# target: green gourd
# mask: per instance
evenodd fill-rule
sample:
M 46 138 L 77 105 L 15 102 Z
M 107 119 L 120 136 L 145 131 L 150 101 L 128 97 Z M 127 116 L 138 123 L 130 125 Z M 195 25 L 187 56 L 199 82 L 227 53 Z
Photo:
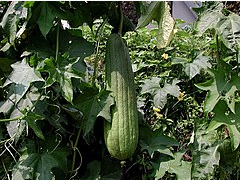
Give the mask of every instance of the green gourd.
M 111 123 L 107 121 L 104 122 L 104 137 L 106 146 L 110 154 L 115 158 L 120 160 L 124 160 L 131 157 L 135 151 L 138 143 L 139 130 L 138 127 L 138 116 L 136 96 L 135 88 L 134 83 L 134 77 L 131 64 L 130 59 L 128 48 L 125 44 L 122 38 L 119 34 L 111 34 L 108 40 L 106 50 L 106 57 L 105 61 L 106 65 L 105 67 L 106 73 L 105 73 L 107 85 L 107 89 L 111 91 L 113 96 L 115 100 L 115 105 L 112 110 L 112 118 Z

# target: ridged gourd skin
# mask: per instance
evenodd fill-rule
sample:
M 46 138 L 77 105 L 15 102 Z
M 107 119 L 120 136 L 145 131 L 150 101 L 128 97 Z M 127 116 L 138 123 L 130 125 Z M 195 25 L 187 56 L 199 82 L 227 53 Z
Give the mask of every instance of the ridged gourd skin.
M 104 121 L 104 137 L 106 146 L 110 154 L 115 158 L 120 160 L 124 160 L 131 157 L 134 153 L 136 149 L 138 142 L 139 131 L 138 122 L 138 116 L 136 96 L 134 81 L 134 77 L 133 73 L 129 54 L 128 49 L 123 40 L 121 36 L 117 34 L 111 34 L 109 38 L 107 43 L 106 58 L 106 67 L 105 65 L 106 75 L 107 89 L 111 91 L 113 96 L 115 99 L 115 105 L 112 111 L 112 122 Z

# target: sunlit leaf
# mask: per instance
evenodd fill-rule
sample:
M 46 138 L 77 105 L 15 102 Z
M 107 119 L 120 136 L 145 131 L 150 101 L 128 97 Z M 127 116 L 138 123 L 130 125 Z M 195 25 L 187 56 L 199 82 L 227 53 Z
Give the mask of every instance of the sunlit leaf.
M 230 15 L 223 18 L 219 21 L 216 28 L 217 32 L 225 45 L 230 49 L 234 51 L 240 48 L 240 19 L 239 15 L 235 14 L 236 13 L 231 13 Z
M 215 166 L 219 165 L 220 155 L 219 151 L 218 150 L 220 143 L 218 140 L 219 138 L 217 131 L 210 131 L 210 132 L 206 130 L 206 123 L 202 120 L 198 119 L 200 121 L 196 122 L 196 126 L 194 132 L 193 154 L 193 163 L 192 178 L 205 179 L 211 179 L 213 176 Z
M 13 106 L 19 104 L 17 103 L 21 100 L 28 90 L 31 84 L 32 83 L 38 81 L 45 81 L 40 77 L 42 76 L 26 63 L 25 59 L 21 62 L 17 62 L 11 65 L 11 66 L 13 70 L 9 76 L 8 77 L 3 86 L 5 87 L 11 84 L 10 88 L 9 86 L 8 99 L 3 104 L 0 108 L 0 112 L 8 113 Z
M 216 26 L 220 19 L 223 15 L 221 11 L 223 8 L 223 4 L 221 3 L 213 9 L 210 9 L 210 8 L 202 14 L 197 22 L 197 28 L 201 36 L 205 31 L 207 31 L 209 29 L 216 28 Z
M 175 97 L 179 97 L 180 93 L 180 89 L 178 85 L 176 84 L 180 82 L 179 80 L 174 79 L 172 83 L 165 83 L 163 88 L 161 88 L 155 92 L 155 95 L 153 101 L 154 99 L 154 103 L 155 107 L 158 107 L 162 109 L 165 105 L 167 102 L 167 95 L 169 94 Z
M 192 63 L 190 59 L 177 57 L 172 60 L 173 64 L 182 64 L 184 72 L 188 75 L 190 79 L 191 79 L 197 75 L 198 74 L 200 74 L 201 70 L 206 70 L 207 68 L 211 68 L 211 64 L 209 62 L 209 58 L 206 56 L 202 56 L 204 55 L 200 54 L 192 61 Z
M 160 79 L 161 78 L 155 77 L 150 78 L 152 79 L 147 79 L 140 82 L 144 83 L 141 85 L 141 94 L 149 93 L 152 94 L 160 88 L 160 83 L 159 85 Z
M 18 22 L 19 22 L 21 18 L 26 18 L 27 16 L 27 9 L 22 6 L 23 2 L 19 1 L 13 1 L 15 2 L 11 2 L 11 3 L 3 17 L 1 22 L 0 25 L 4 30 L 9 37 L 9 43 L 13 45 L 17 34 L 17 28 Z
M 147 79 L 143 81 L 142 82 L 144 83 L 140 86 L 142 87 L 141 92 L 141 94 L 149 93 L 153 96 L 154 104 L 156 107 L 163 108 L 167 102 L 167 95 L 169 94 L 176 97 L 179 97 L 180 91 L 180 89 L 178 85 L 176 84 L 180 82 L 180 81 L 175 79 L 170 83 L 165 83 L 163 87 L 161 88 L 159 83 L 160 79 L 161 78 L 155 77 L 150 78 L 152 79 Z
M 207 61 L 209 61 L 209 58 L 205 56 L 201 55 L 198 55 L 194 60 L 192 63 L 187 63 L 185 66 L 184 72 L 185 70 L 185 72 L 189 77 L 191 79 L 197 75 L 198 74 L 200 74 L 200 71 L 203 69 L 211 68 L 211 64 Z

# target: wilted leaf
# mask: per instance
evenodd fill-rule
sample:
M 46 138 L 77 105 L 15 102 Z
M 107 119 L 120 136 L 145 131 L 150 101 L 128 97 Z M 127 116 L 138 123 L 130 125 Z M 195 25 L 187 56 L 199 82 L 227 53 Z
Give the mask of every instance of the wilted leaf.
M 157 40 L 158 40 L 157 44 L 157 48 L 159 49 L 164 48 L 169 45 L 169 44 L 173 37 L 173 34 L 175 22 L 171 15 L 170 10 L 170 8 L 167 2 L 164 2 L 164 4 L 161 8 L 161 16 L 158 22 L 158 36 Z
M 147 26 L 153 20 L 155 20 L 158 24 L 158 35 L 157 40 L 158 38 L 157 47 L 158 49 L 163 48 L 167 46 L 171 40 L 172 39 L 175 22 L 171 15 L 169 6 L 167 2 L 163 1 L 152 1 L 147 8 L 146 12 L 142 15 L 138 21 L 137 29 Z

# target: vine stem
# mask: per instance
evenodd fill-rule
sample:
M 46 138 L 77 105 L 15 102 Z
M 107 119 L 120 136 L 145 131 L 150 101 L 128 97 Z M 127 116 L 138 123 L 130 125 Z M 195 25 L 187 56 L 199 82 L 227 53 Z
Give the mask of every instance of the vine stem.
M 58 58 L 59 48 L 59 28 L 60 24 L 59 26 L 60 21 L 58 21 L 57 26 L 56 40 L 56 49 L 55 56 L 55 60 L 56 62 Z
M 11 179 L 9 175 L 5 165 L 3 161 L 1 159 L 2 165 L 6 174 L 8 180 L 10 180 Z
M 220 62 L 220 54 L 219 47 L 220 49 L 219 45 L 220 47 L 219 42 L 218 36 L 216 33 L 216 41 L 217 55 L 217 66 L 219 69 L 221 65 Z
M 237 67 L 237 73 L 239 73 L 239 51 L 236 47 L 236 53 Z
M 81 133 L 82 127 L 82 125 L 81 125 L 79 130 L 78 131 L 77 137 L 74 144 L 73 149 L 74 151 L 73 156 L 72 167 L 71 172 L 74 172 L 74 169 L 76 161 L 77 149 L 76 151 L 77 147 Z
M 97 43 L 96 44 L 96 50 L 94 62 L 94 68 L 92 82 L 93 85 L 95 81 L 97 76 L 97 67 L 99 59 L 99 53 L 100 41 L 100 37 L 102 33 L 104 25 L 105 25 L 107 21 L 107 17 L 98 28 L 96 34 Z

